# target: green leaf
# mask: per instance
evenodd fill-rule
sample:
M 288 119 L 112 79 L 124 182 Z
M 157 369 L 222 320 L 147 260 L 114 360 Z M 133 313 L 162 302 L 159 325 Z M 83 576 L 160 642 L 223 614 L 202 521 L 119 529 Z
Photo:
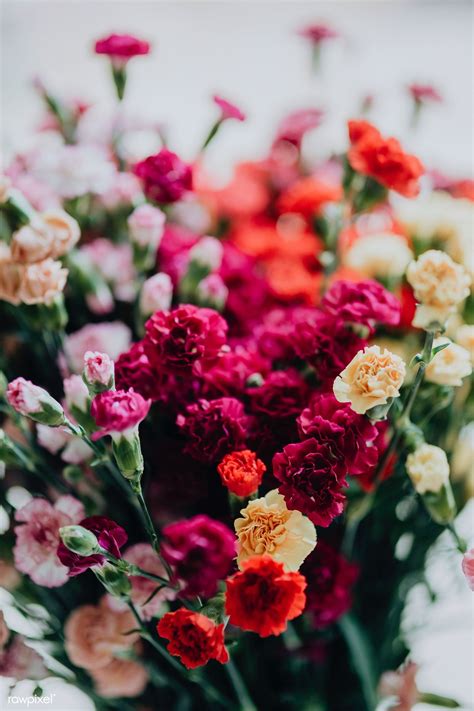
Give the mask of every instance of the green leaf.
M 363 628 L 357 620 L 352 614 L 348 613 L 339 620 L 338 625 L 349 649 L 353 666 L 359 678 L 368 711 L 375 711 L 377 703 L 375 666 L 373 656 L 373 651 Z

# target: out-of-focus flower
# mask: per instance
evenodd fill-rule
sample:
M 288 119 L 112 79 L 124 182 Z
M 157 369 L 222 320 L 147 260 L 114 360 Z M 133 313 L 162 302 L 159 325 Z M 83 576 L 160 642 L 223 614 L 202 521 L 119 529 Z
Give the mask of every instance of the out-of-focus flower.
M 87 384 L 93 391 L 98 392 L 102 390 L 108 390 L 112 388 L 114 383 L 114 363 L 106 353 L 87 351 L 84 356 L 84 370 L 83 377 Z
M 177 424 L 186 439 L 185 452 L 189 453 L 196 460 L 208 463 L 218 463 L 226 453 L 245 448 L 249 419 L 246 415 L 242 403 L 234 398 L 225 397 L 219 399 L 211 400 L 201 399 L 186 408 L 186 413 L 178 415 Z
M 278 127 L 275 141 L 285 141 L 299 148 L 305 135 L 311 130 L 319 126 L 325 113 L 319 109 L 302 109 L 291 113 L 282 120 Z
M 20 286 L 23 269 L 21 265 L 13 261 L 10 248 L 6 243 L 0 240 L 0 300 L 3 300 L 13 305 L 17 305 L 21 302 L 18 295 L 18 291 Z
M 20 635 L 16 635 L 13 640 L 4 651 L 0 653 L 0 677 L 12 677 L 17 681 L 21 681 L 25 679 L 32 680 L 40 680 L 47 677 L 49 673 L 41 656 L 35 650 L 28 646 Z
M 230 618 L 230 623 L 243 629 L 255 632 L 262 637 L 281 634 L 287 627 L 287 622 L 299 616 L 303 611 L 306 600 L 305 594 L 306 582 L 301 573 L 285 571 L 284 565 L 268 555 L 251 557 L 242 564 L 242 570 L 227 580 L 226 601 L 226 611 Z
M 39 220 L 36 223 L 24 225 L 12 235 L 11 244 L 11 257 L 15 262 L 24 263 L 32 263 L 40 261 L 51 256 L 53 241 L 53 236 L 52 231 L 47 229 Z
M 228 289 L 221 277 L 217 274 L 210 274 L 200 281 L 196 288 L 196 300 L 200 305 L 219 310 L 223 310 L 229 293 Z
M 60 404 L 44 389 L 21 377 L 10 382 L 7 389 L 6 396 L 9 403 L 17 412 L 34 420 L 43 424 L 54 426 L 58 426 L 64 422 L 64 411 Z
M 20 301 L 28 305 L 37 304 L 42 304 L 51 305 L 55 300 L 63 291 L 67 281 L 68 270 L 63 268 L 60 262 L 50 259 L 46 259 L 36 263 L 25 265 L 21 273 L 21 280 L 18 289 L 18 297 Z
M 5 560 L 0 560 L 0 588 L 3 588 L 9 591 L 13 591 L 21 582 L 21 577 L 14 565 Z
M 90 403 L 90 398 L 88 389 L 81 376 L 77 375 L 72 375 L 64 379 L 63 383 L 63 387 L 65 395 L 65 402 L 66 406 L 71 412 L 74 415 L 77 410 L 81 413 L 86 413 L 89 411 Z
M 342 190 L 339 185 L 332 185 L 325 183 L 310 176 L 311 177 L 302 178 L 290 186 L 286 191 L 282 192 L 277 201 L 277 209 L 280 214 L 287 213 L 298 213 L 309 219 L 319 214 L 324 206 L 329 203 L 336 202 L 342 198 Z
M 351 563 L 340 553 L 326 542 L 319 540 L 315 549 L 306 560 L 301 570 L 307 581 L 306 598 L 307 598 L 306 609 L 310 614 L 316 627 L 321 628 L 328 626 L 334 622 L 350 609 L 352 601 L 352 587 L 357 577 L 358 571 L 357 567 Z
M 192 190 L 192 167 L 185 163 L 174 153 L 165 148 L 158 153 L 148 157 L 135 165 L 134 170 L 135 175 L 141 179 L 146 197 L 158 203 L 172 203 L 178 201 L 188 192 Z
M 470 589 L 474 591 L 474 547 L 464 554 L 462 562 L 462 569 Z
M 158 311 L 167 311 L 171 306 L 173 291 L 173 285 L 170 276 L 164 272 L 160 272 L 147 279 L 143 284 L 140 296 L 140 311 L 143 316 L 148 316 Z
M 268 554 L 281 563 L 290 571 L 295 571 L 299 569 L 305 559 L 314 548 L 316 544 L 316 530 L 311 521 L 299 512 L 287 508 L 284 497 L 276 490 L 272 490 L 263 497 L 249 502 L 245 508 L 240 511 L 242 517 L 235 520 L 234 524 L 238 542 L 238 551 L 237 562 L 240 568 L 245 560 L 254 555 Z
M 152 599 L 148 600 L 156 589 L 157 585 L 155 581 L 149 579 L 139 575 L 131 575 L 129 578 L 131 585 L 131 591 L 130 596 L 132 601 L 137 607 L 143 619 L 148 620 L 158 616 L 162 610 L 165 601 L 175 599 L 176 593 L 172 588 L 165 587 L 155 594 Z M 123 555 L 124 559 L 128 562 L 138 566 L 147 572 L 163 577 L 166 575 L 164 567 L 157 555 L 153 550 L 150 544 L 146 543 L 137 543 L 124 550 Z M 121 605 L 124 603 L 117 602 L 115 598 L 110 600 L 110 605 Z
M 413 253 L 406 241 L 401 235 L 389 233 L 363 235 L 356 240 L 343 256 L 344 265 L 367 277 L 392 277 L 399 278 L 403 276 L 407 267 L 413 258 Z
M 253 451 L 249 450 L 242 450 L 227 454 L 222 460 L 218 466 L 218 472 L 224 485 L 232 493 L 240 497 L 244 497 L 251 496 L 258 488 L 261 483 L 266 467 L 264 463 L 259 459 Z
M 213 272 L 218 270 L 221 265 L 223 254 L 223 246 L 220 240 L 211 236 L 204 236 L 192 247 L 189 253 L 189 261 L 194 262 L 204 267 Z
M 0 177 L 0 204 L 6 202 L 10 194 L 11 182 L 10 178 L 8 176 L 1 174 Z
M 166 218 L 165 214 L 160 209 L 148 204 L 143 204 L 136 208 L 129 217 L 127 221 L 129 228 L 131 241 L 143 248 L 150 248 L 156 251 L 158 248 L 163 234 Z
M 416 675 L 418 671 L 418 667 L 414 662 L 409 662 L 402 667 L 397 671 L 392 671 L 384 672 L 380 680 L 379 691 L 382 696 L 396 696 L 398 701 L 396 705 L 389 707 L 394 711 L 411 711 L 417 702 L 419 694 L 416 684 Z
M 95 46 L 95 53 L 109 56 L 113 62 L 120 64 L 124 64 L 130 59 L 136 56 L 149 54 L 150 48 L 150 44 L 146 41 L 138 38 L 132 35 L 124 34 L 113 34 L 96 41 Z
M 433 102 L 438 103 L 442 102 L 442 96 L 434 86 L 425 84 L 411 83 L 407 88 L 410 95 L 415 102 L 420 103 L 424 103 Z
M 339 475 L 331 459 L 329 447 L 325 444 L 319 443 L 312 437 L 302 442 L 287 445 L 273 457 L 273 473 L 276 479 L 280 482 L 279 491 L 285 497 L 288 507 L 302 512 L 315 524 L 325 527 L 329 526 L 333 519 L 342 513 L 345 501 L 345 497 L 342 491 L 342 486 L 346 484 L 344 478 Z
M 341 35 L 338 32 L 328 25 L 323 23 L 315 23 L 307 25 L 299 30 L 298 34 L 302 37 L 309 40 L 313 44 L 319 44 L 325 41 L 337 38 Z
M 407 270 L 407 279 L 413 288 L 416 299 L 419 303 L 413 325 L 422 328 L 428 327 L 433 323 L 444 324 L 448 317 L 469 294 L 470 277 L 461 265 L 456 263 L 444 252 L 437 250 L 427 250 L 417 260 L 410 263 Z
M 131 660 L 115 658 L 106 665 L 88 670 L 94 682 L 97 692 L 101 697 L 108 698 L 115 698 L 119 697 L 132 698 L 142 694 L 148 682 L 148 673 L 146 669 L 143 665 Z
M 397 325 L 400 320 L 400 301 L 376 281 L 362 281 L 356 283 L 342 280 L 336 282 L 326 293 L 321 302 L 322 309 L 328 313 L 341 318 L 346 322 L 365 325 L 373 330 L 376 323 L 387 325 Z
M 117 558 L 121 557 L 120 549 L 127 542 L 128 536 L 124 529 L 112 520 L 102 516 L 90 516 L 78 522 L 80 526 L 92 532 L 96 537 L 100 547 L 106 550 Z M 87 556 L 80 555 L 71 551 L 61 541 L 57 549 L 57 554 L 60 560 L 69 570 L 68 576 L 75 576 L 94 566 L 103 564 L 105 560 L 104 556 L 100 554 L 96 554 Z
M 349 402 L 353 410 L 359 414 L 364 414 L 372 408 L 382 405 L 386 405 L 391 398 L 399 397 L 405 376 L 405 364 L 401 358 L 387 350 L 381 351 L 377 345 L 364 348 L 358 353 L 336 379 L 333 386 L 334 395 L 339 402 Z
M 91 414 L 100 430 L 92 435 L 95 439 L 109 434 L 113 435 L 134 429 L 144 420 L 148 413 L 150 406 L 150 401 L 145 399 L 139 394 L 131 389 L 127 391 L 106 391 L 98 394 L 93 400 L 91 406 Z
M 131 339 L 131 333 L 129 328 L 122 322 L 117 321 L 104 323 L 88 324 L 79 330 L 67 336 L 64 345 L 64 354 L 68 366 L 77 373 L 82 372 L 84 360 L 84 356 L 87 351 L 96 351 L 106 353 L 114 361 L 129 347 Z
M 137 204 L 144 199 L 140 187 L 140 183 L 136 176 L 128 172 L 116 172 L 110 185 L 107 190 L 102 192 L 99 197 L 101 203 L 109 210 L 113 210 L 123 206 L 127 206 Z
M 120 300 L 129 302 L 134 300 L 136 287 L 134 282 L 135 276 L 132 247 L 129 243 L 115 244 L 105 238 L 98 238 L 80 248 L 79 255 L 85 255 L 103 278 L 112 287 L 115 297 Z
M 45 224 L 52 235 L 52 245 L 49 257 L 56 259 L 68 253 L 76 244 L 79 240 L 80 236 L 80 229 L 76 220 L 63 210 L 55 209 L 51 209 L 40 214 L 41 219 Z
M 191 669 L 205 665 L 209 660 L 214 659 L 223 664 L 229 660 L 229 656 L 224 644 L 224 624 L 217 625 L 205 615 L 182 608 L 174 612 L 170 612 L 164 615 L 157 625 L 158 634 L 169 641 L 167 648 L 170 654 L 180 657 L 181 661 L 186 668 Z
M 373 125 L 366 121 L 349 121 L 349 135 L 351 143 L 351 147 L 348 153 L 348 160 L 352 168 L 359 173 L 372 177 L 384 186 L 397 192 L 407 197 L 415 197 L 419 191 L 419 178 L 424 174 L 424 167 L 417 157 L 404 152 L 399 142 L 394 138 L 385 139 Z
M 409 475 L 416 490 L 420 494 L 424 494 L 428 492 L 438 493 L 446 482 L 449 480 L 449 465 L 445 451 L 439 447 L 424 443 L 413 452 L 408 455 L 406 462 L 406 468 Z
M 456 330 L 455 339 L 458 345 L 467 350 L 470 354 L 471 364 L 474 364 L 474 325 L 468 324 L 463 324 Z
M 15 519 L 20 525 L 15 527 L 16 542 L 14 548 L 15 566 L 22 572 L 28 574 L 36 584 L 49 588 L 61 586 L 68 581 L 68 570 L 57 557 L 57 549 L 60 542 L 59 529 L 63 526 L 71 525 L 79 522 L 84 516 L 83 504 L 72 496 L 62 496 L 53 505 L 43 498 L 35 498 L 16 512 Z
M 161 392 L 161 380 L 154 371 L 147 356 L 144 351 L 143 341 L 132 344 L 129 350 L 125 352 L 119 357 L 115 363 L 115 370 L 116 386 L 118 390 L 127 390 L 132 388 L 146 399 L 159 399 Z
M 231 531 L 223 524 L 204 515 L 197 515 L 190 519 L 177 522 L 166 526 L 163 531 L 164 540 L 161 547 L 163 556 L 173 568 L 177 579 L 183 584 L 183 594 L 187 596 L 201 595 L 207 598 L 211 597 L 216 593 L 218 581 L 226 577 L 229 572 L 232 561 L 235 556 L 235 539 Z
M 4 612 L 0 611 L 0 655 L 10 636 L 10 632 L 5 622 L 3 613 Z
M 434 340 L 433 345 L 434 348 L 447 344 L 446 347 L 437 353 L 426 367 L 425 374 L 425 379 L 429 382 L 447 386 L 461 386 L 463 378 L 468 377 L 472 372 L 472 365 L 469 351 L 457 344 L 451 342 L 449 338 L 441 337 Z
M 237 106 L 218 95 L 214 95 L 213 98 L 214 103 L 217 105 L 221 112 L 220 122 L 225 120 L 232 119 L 236 120 L 241 122 L 245 120 L 246 116 Z

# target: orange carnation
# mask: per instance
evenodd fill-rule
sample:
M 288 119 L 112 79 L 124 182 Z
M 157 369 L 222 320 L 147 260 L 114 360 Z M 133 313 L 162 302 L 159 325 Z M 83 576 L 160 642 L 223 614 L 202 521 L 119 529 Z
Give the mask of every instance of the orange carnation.
M 261 483 L 263 475 L 266 470 L 266 466 L 261 460 L 257 458 L 255 453 L 250 450 L 243 450 L 227 454 L 219 465 L 217 469 L 223 483 L 231 493 L 241 497 L 249 496 L 255 492 Z
M 281 194 L 277 201 L 277 210 L 281 213 L 299 213 L 308 219 L 319 213 L 324 205 L 329 202 L 335 202 L 342 199 L 342 188 L 338 185 L 330 185 L 312 177 L 308 177 L 297 181 Z

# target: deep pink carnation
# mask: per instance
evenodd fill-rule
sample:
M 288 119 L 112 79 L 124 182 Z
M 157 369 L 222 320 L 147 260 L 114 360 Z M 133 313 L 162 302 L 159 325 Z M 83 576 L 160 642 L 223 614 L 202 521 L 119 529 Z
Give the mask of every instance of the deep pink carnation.
M 203 373 L 203 394 L 207 399 L 211 399 L 223 396 L 241 397 L 245 393 L 250 376 L 260 375 L 264 376 L 268 373 L 270 365 L 267 359 L 263 358 L 252 345 L 247 347 L 239 344 L 230 351 L 223 354 L 210 369 Z
M 303 411 L 298 419 L 298 428 L 302 439 L 312 437 L 318 442 L 326 445 L 332 461 L 340 475 L 353 474 L 364 474 L 378 462 L 379 450 L 375 445 L 379 432 L 367 417 L 359 415 L 352 410 L 349 403 L 339 403 L 332 393 L 317 394 Z
M 184 304 L 171 311 L 163 311 L 157 312 L 146 322 L 146 335 L 144 341 L 145 352 L 154 368 L 176 374 L 194 371 L 198 373 L 216 361 L 226 341 L 227 329 L 227 324 L 219 313 L 211 309 Z
M 442 102 L 442 97 L 436 88 L 431 85 L 427 85 L 423 84 L 413 83 L 408 86 L 408 90 L 413 99 L 417 102 L 424 102 L 428 101 L 437 102 Z
M 230 570 L 232 561 L 236 554 L 235 543 L 235 536 L 225 525 L 204 515 L 197 515 L 190 519 L 177 522 L 167 526 L 163 530 L 164 540 L 162 544 L 162 552 L 164 557 L 173 568 L 177 579 L 184 583 L 183 592 L 186 596 L 201 595 L 207 598 L 213 596 L 217 591 L 217 582 L 226 577 Z
M 298 147 L 299 147 L 306 133 L 311 130 L 317 127 L 321 124 L 324 114 L 323 110 L 317 109 L 303 109 L 292 112 L 284 118 L 278 127 L 276 141 L 286 141 Z
M 221 121 L 228 119 L 234 119 L 240 121 L 244 121 L 246 117 L 244 113 L 236 106 L 230 102 L 223 98 L 218 95 L 214 95 L 213 98 L 214 103 L 220 108 L 221 112 Z
M 163 147 L 157 154 L 150 156 L 134 165 L 134 174 L 142 181 L 144 193 L 149 199 L 159 203 L 172 203 L 181 199 L 185 193 L 192 190 L 192 170 L 191 166 L 182 161 L 176 154 Z
M 306 610 L 311 613 L 316 627 L 324 627 L 331 624 L 341 617 L 351 607 L 352 599 L 351 589 L 358 575 L 358 568 L 332 547 L 322 540 L 318 540 L 317 546 L 305 561 L 300 571 L 305 577 L 307 581 L 306 598 L 307 596 Z
M 134 36 L 126 34 L 112 34 L 95 42 L 95 52 L 98 54 L 104 54 L 114 58 L 118 58 L 127 60 L 135 56 L 148 54 L 150 50 L 150 44 L 146 41 L 140 39 Z
M 208 463 L 217 463 L 229 452 L 244 449 L 248 429 L 249 419 L 245 414 L 242 403 L 234 398 L 226 397 L 209 401 L 201 398 L 197 403 L 187 406 L 185 415 L 180 414 L 177 418 L 177 424 L 187 440 L 184 451 L 192 456 L 196 460 Z
M 129 350 L 120 355 L 115 364 L 115 374 L 116 386 L 118 390 L 128 390 L 132 389 L 146 399 L 156 400 L 160 398 L 161 388 L 161 379 L 158 374 L 154 371 L 144 350 L 143 340 L 138 342 L 133 343 Z
M 401 306 L 399 300 L 379 283 L 372 280 L 365 280 L 356 283 L 342 280 L 334 283 L 323 298 L 321 304 L 323 311 L 339 318 L 345 322 L 361 324 L 367 326 L 373 331 L 375 323 L 386 325 L 396 325 L 400 322 Z
M 97 439 L 105 435 L 117 432 L 122 432 L 138 425 L 147 416 L 151 402 L 145 399 L 138 393 L 131 389 L 130 390 L 106 391 L 99 394 L 93 399 L 91 406 L 91 414 L 101 431 L 92 434 L 92 439 Z
M 298 371 L 294 369 L 283 371 L 272 371 L 260 386 L 249 388 L 248 393 L 251 411 L 255 414 L 273 419 L 294 419 L 301 411 L 307 401 L 308 388 L 307 384 Z
M 298 510 L 307 515 L 314 524 L 325 527 L 329 526 L 333 519 L 341 514 L 344 507 L 345 497 L 341 490 L 346 481 L 338 476 L 331 459 L 331 454 L 327 445 L 318 443 L 313 437 L 302 442 L 288 445 L 273 457 L 273 474 L 280 482 L 279 491 L 284 496 L 289 508 Z
M 80 521 L 78 525 L 82 526 L 95 534 L 101 547 L 117 558 L 121 557 L 120 549 L 127 542 L 128 538 L 126 531 L 114 521 L 102 516 L 91 516 Z M 104 556 L 100 554 L 96 554 L 89 556 L 81 556 L 71 551 L 61 542 L 58 547 L 57 554 L 61 563 L 69 569 L 68 575 L 72 577 L 81 573 L 93 566 L 102 564 L 105 560 Z
M 298 306 L 297 307 L 281 308 L 275 308 L 269 311 L 265 316 L 261 324 L 256 327 L 254 334 L 259 349 L 262 354 L 274 361 L 281 360 L 293 360 L 295 355 L 293 341 L 293 334 L 297 323 L 305 323 L 312 319 L 315 313 L 319 313 L 314 308 Z

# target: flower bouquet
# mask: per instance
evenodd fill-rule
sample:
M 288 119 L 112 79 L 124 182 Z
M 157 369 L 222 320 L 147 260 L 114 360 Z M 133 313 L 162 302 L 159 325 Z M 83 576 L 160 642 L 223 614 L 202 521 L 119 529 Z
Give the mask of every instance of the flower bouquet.
M 304 153 L 305 138 L 324 118 L 315 108 L 293 112 L 281 122 L 264 157 L 238 164 L 228 185 L 218 187 L 205 172 L 205 155 L 227 123 L 246 119 L 241 110 L 220 96 L 213 97 L 216 118 L 192 162 L 183 161 L 168 145 L 163 128 L 130 120 L 124 109 L 130 63 L 151 50 L 148 42 L 126 35 L 112 35 L 97 42 L 94 49 L 109 65 L 118 103 L 111 121 L 99 124 L 94 106 L 54 96 L 38 79 L 34 86 L 46 110 L 34 147 L 13 157 L 0 185 L 1 505 L 3 534 L 1 552 L 0 674 L 14 684 L 24 679 L 35 680 L 34 697 L 40 700 L 50 676 L 83 691 L 98 709 L 273 709 L 359 711 L 383 708 L 409 709 L 418 699 L 453 708 L 458 702 L 418 689 L 401 618 L 411 587 L 422 581 L 428 551 L 446 529 L 450 534 L 450 555 L 474 588 L 474 555 L 456 529 L 455 516 L 467 499 L 473 401 L 471 379 L 474 338 L 469 222 L 472 218 L 473 183 L 442 179 L 362 116 L 349 121 L 346 151 L 311 164 Z M 330 29 L 315 25 L 302 31 L 318 63 L 323 42 L 336 38 Z M 149 155 L 135 155 L 132 137 L 145 130 L 157 146 Z M 417 117 L 432 93 L 416 85 L 410 88 Z

